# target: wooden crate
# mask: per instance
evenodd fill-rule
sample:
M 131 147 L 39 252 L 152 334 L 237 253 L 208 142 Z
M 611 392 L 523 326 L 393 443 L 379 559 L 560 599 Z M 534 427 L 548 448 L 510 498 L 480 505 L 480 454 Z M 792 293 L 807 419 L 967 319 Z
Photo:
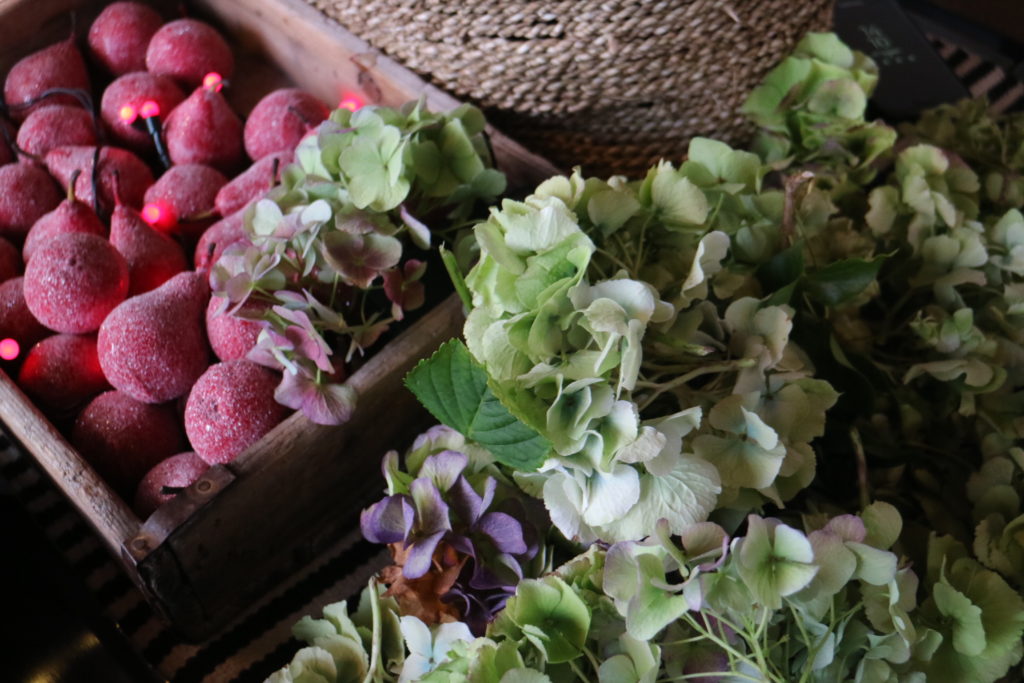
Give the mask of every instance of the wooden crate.
M 352 422 L 335 428 L 316 425 L 296 413 L 230 464 L 211 468 L 202 479 L 144 521 L 138 518 L 30 402 L 5 373 L 0 372 L 0 419 L 85 517 L 153 605 L 188 639 L 199 640 L 216 632 L 274 585 L 316 556 L 318 550 L 353 527 L 359 510 L 379 495 L 383 487 L 378 464 L 388 448 L 402 448 L 430 421 L 400 381 L 415 362 L 461 330 L 462 310 L 453 296 L 382 348 L 350 378 L 361 398 Z M 234 45 L 237 66 L 229 98 L 243 114 L 270 90 L 290 83 L 309 90 L 328 103 L 337 103 L 346 89 L 360 92 L 369 103 L 395 105 L 423 96 L 431 110 L 447 110 L 459 105 L 455 99 L 431 86 L 324 17 L 301 0 L 197 0 L 191 13 L 218 26 Z M 105 3 L 92 0 L 0 0 L 0 75 L 23 55 L 68 35 L 70 10 L 76 14 L 80 35 Z M 529 187 L 556 170 L 493 129 L 489 134 L 498 167 L 508 175 L 511 187 Z M 166 2 L 164 15 L 172 17 L 176 3 Z

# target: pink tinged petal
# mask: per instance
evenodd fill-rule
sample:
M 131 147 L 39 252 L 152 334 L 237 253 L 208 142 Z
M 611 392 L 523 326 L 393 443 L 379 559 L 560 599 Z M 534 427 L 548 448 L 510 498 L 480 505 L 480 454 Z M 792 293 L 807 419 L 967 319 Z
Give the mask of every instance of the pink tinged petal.
M 824 530 L 829 531 L 837 535 L 845 541 L 858 543 L 863 542 L 867 534 L 864 522 L 858 516 L 846 514 L 835 517 L 829 521 Z
M 387 497 L 362 511 L 360 518 L 361 529 L 364 537 L 369 541 L 374 543 L 385 544 L 395 543 L 406 540 L 413 527 L 415 520 L 415 512 L 408 496 L 400 495 Z
M 307 302 L 306 297 L 307 293 L 304 289 L 302 293 L 288 290 L 282 290 L 273 293 L 274 297 L 285 304 L 292 304 L 296 306 L 305 306 Z
M 283 405 L 300 411 L 315 424 L 336 425 L 345 423 L 350 419 L 356 405 L 356 394 L 352 388 L 344 384 L 325 383 L 319 384 L 312 378 L 302 373 L 286 372 L 275 392 L 275 399 Z
M 360 235 L 375 232 L 376 226 L 362 211 L 344 216 L 338 215 L 335 222 L 335 227 L 339 230 L 346 233 L 354 235 Z
M 324 240 L 322 252 L 326 261 L 354 285 L 365 289 L 384 271 L 398 263 L 401 257 L 402 248 L 400 242 L 393 237 L 372 233 L 359 235 L 342 232 L 335 232 L 328 235 Z
M 404 279 L 403 274 L 398 268 L 384 272 L 383 277 L 383 288 L 389 300 L 400 305 L 402 299 Z
M 302 223 L 298 214 L 288 214 L 277 226 L 273 233 L 273 237 L 286 240 L 303 231 L 305 227 Z
M 416 259 L 408 259 L 403 266 L 403 274 L 406 282 L 412 282 L 421 279 L 425 272 L 427 266 L 426 262 Z
M 295 309 L 290 309 L 284 306 L 273 306 L 272 311 L 280 317 L 290 322 L 299 327 L 311 329 L 311 324 L 307 315 L 304 311 Z
M 257 345 L 252 348 L 246 355 L 246 359 L 263 366 L 277 370 L 281 368 L 280 364 L 266 345 L 261 345 L 258 339 Z M 282 401 L 278 400 L 279 404 Z M 265 336 L 263 339 L 267 339 Z
M 479 530 L 489 537 L 499 551 L 510 554 L 526 553 L 527 547 L 523 537 L 521 523 L 510 515 L 500 512 L 489 512 L 480 519 L 478 526 Z
M 285 335 L 291 343 L 296 353 L 312 361 L 321 371 L 332 373 L 334 369 L 328 356 L 330 352 L 326 347 L 319 335 L 314 336 L 302 328 L 295 326 L 289 326 L 285 331 Z
M 290 338 L 280 332 L 271 328 L 267 328 L 267 337 L 270 346 L 272 346 L 284 351 L 290 351 L 295 349 L 295 344 Z
M 320 390 L 302 405 L 301 410 L 313 423 L 324 425 L 331 425 L 344 424 L 351 418 L 356 406 L 356 391 L 346 384 L 330 384 L 318 385 Z
M 281 382 L 275 390 L 274 398 L 279 403 L 295 410 L 300 410 L 310 394 L 316 391 L 315 382 L 301 373 L 296 374 L 285 372 Z
M 400 207 L 400 215 L 404 223 L 409 228 L 411 240 L 422 249 L 429 249 L 431 238 L 431 232 L 428 226 L 419 220 L 409 212 L 403 203 Z
M 233 303 L 243 302 L 248 296 L 251 291 L 251 287 L 252 281 L 247 273 L 240 273 L 228 279 L 224 284 L 223 290 L 226 294 L 229 300 Z
M 363 326 L 352 331 L 352 346 L 346 359 L 350 360 L 352 355 L 357 349 L 361 351 L 366 348 L 373 345 L 377 341 L 381 335 L 389 329 L 389 323 L 385 322 L 381 322 L 368 326 Z

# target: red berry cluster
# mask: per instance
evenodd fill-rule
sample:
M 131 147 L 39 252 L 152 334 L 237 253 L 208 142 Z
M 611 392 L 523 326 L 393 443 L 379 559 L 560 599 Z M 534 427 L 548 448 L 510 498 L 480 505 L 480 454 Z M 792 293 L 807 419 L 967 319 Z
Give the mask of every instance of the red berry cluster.
M 200 477 L 209 465 L 229 462 L 288 414 L 272 397 L 280 377 L 245 358 L 260 331 L 257 324 L 217 315 L 219 299 L 211 301 L 207 270 L 226 247 L 242 237 L 244 209 L 271 188 L 300 140 L 328 116 L 328 108 L 308 93 L 293 89 L 276 90 L 261 100 L 244 123 L 221 92 L 234 70 L 234 57 L 225 39 L 211 25 L 189 18 L 167 22 L 152 8 L 130 1 L 108 5 L 89 28 L 85 55 L 73 37 L 22 58 L 5 77 L 0 122 L 0 354 L 22 388 L 57 425 L 65 429 L 82 455 L 126 498 L 133 496 L 138 514 L 145 515 Z M 98 116 L 92 110 L 92 82 L 104 82 Z

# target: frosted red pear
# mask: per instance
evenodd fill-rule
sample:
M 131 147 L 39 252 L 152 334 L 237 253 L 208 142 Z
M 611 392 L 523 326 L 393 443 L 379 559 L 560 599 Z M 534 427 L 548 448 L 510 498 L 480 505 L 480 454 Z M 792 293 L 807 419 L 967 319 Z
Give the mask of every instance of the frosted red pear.
M 272 395 L 281 378 L 275 373 L 246 359 L 214 364 L 200 377 L 190 393 L 185 412 L 186 433 L 197 455 L 210 464 L 221 464 L 229 462 L 268 432 L 289 414 L 289 410 L 275 401 Z
M 202 235 L 195 249 L 194 256 L 194 265 L 197 270 L 210 269 L 216 262 L 227 247 L 246 238 L 244 227 L 244 211 L 238 211 L 233 214 L 219 221 L 207 229 Z
M 215 198 L 228 180 L 221 172 L 207 165 L 196 163 L 189 163 L 174 166 L 167 170 L 145 193 L 145 203 L 163 203 L 172 208 L 179 221 L 186 221 L 193 217 L 209 214 L 215 210 L 214 205 Z
M 327 118 L 330 112 L 326 106 L 312 95 L 299 89 L 290 88 L 273 91 L 259 101 L 247 118 L 244 130 L 244 142 L 246 151 L 251 159 L 257 160 L 276 152 L 290 152 L 314 128 Z
M 65 105 L 47 105 L 34 110 L 22 124 L 17 133 L 16 143 L 21 150 L 37 157 L 44 157 L 47 152 L 54 148 L 71 145 L 95 145 L 97 141 L 95 123 L 91 114 L 82 108 Z M 29 157 L 23 156 L 21 161 L 35 163 Z
M 243 316 L 248 313 L 258 312 L 267 308 L 266 304 L 250 299 L 236 312 L 241 315 L 229 314 L 224 309 L 225 299 L 213 295 L 206 311 L 206 327 L 208 339 L 215 354 L 221 361 L 226 361 L 244 359 L 255 345 L 260 332 L 264 326 L 253 320 L 247 320 Z
M 135 210 L 119 204 L 115 209 L 111 218 L 110 241 L 126 260 L 130 274 L 129 297 L 155 289 L 175 275 L 185 270 L 187 266 L 185 255 L 179 244 L 166 235 L 155 230 L 146 223 Z
M 114 489 L 127 499 L 131 497 L 143 476 L 156 464 L 185 447 L 176 413 L 170 405 L 150 405 L 137 401 L 119 391 L 110 391 L 97 396 L 78 416 L 72 432 L 72 443 L 83 456 Z
M 74 89 L 90 92 L 90 81 L 84 60 L 72 37 L 24 57 L 9 70 L 4 86 L 4 99 L 10 109 L 11 115 L 16 121 L 21 121 L 36 108 L 50 104 L 65 104 L 71 106 L 83 106 L 74 96 L 62 94 L 48 97 L 27 107 L 19 106 L 36 100 L 46 91 L 57 88 Z
M 146 189 L 153 184 L 153 176 L 148 166 L 134 154 L 121 148 L 105 146 L 101 148 L 99 159 L 98 184 L 101 208 L 107 212 L 112 211 L 115 205 L 115 185 L 123 203 L 134 208 L 141 208 Z M 74 193 L 83 203 L 94 205 L 92 172 L 95 147 L 87 146 L 69 146 L 52 149 L 44 159 L 48 170 L 66 188 L 75 170 L 80 169 L 81 173 L 75 184 Z
M 24 296 L 29 309 L 40 323 L 57 332 L 80 334 L 95 331 L 111 311 L 123 301 L 128 291 L 129 280 L 127 263 L 108 241 L 96 235 L 79 233 L 68 233 L 58 235 L 35 251 L 26 267 L 24 279 Z
M 23 268 L 23 261 L 16 247 L 9 241 L 0 237 L 0 284 L 20 274 Z
M 210 466 L 193 452 L 184 452 L 172 456 L 160 462 L 144 476 L 136 491 L 133 508 L 140 518 L 145 519 L 159 507 L 176 496 L 177 492 L 169 492 L 165 489 L 183 489 L 198 481 Z
M 134 71 L 142 71 L 146 69 L 145 59 L 147 48 L 152 37 L 159 29 L 163 23 L 162 17 L 151 7 L 135 2 L 116 2 L 109 5 L 99 14 L 90 27 L 88 35 L 88 46 L 95 59 L 114 75 L 119 75 Z
M 21 164 L 8 164 L 0 167 L 0 236 L 19 238 L 25 235 L 37 220 L 60 204 L 61 195 L 56 184 L 46 171 L 33 165 Z
M 215 199 L 215 206 L 220 216 L 228 216 L 247 207 L 251 202 L 264 197 L 271 188 L 277 184 L 285 167 L 293 161 L 294 155 L 290 151 L 269 154 L 255 162 L 244 172 L 237 176 L 221 188 Z
M 52 241 L 57 235 L 72 233 L 92 234 L 101 237 L 105 237 L 108 229 L 97 216 L 91 207 L 71 197 L 61 202 L 57 208 L 41 217 L 32 227 L 26 237 L 22 250 L 23 262 L 28 263 L 32 255 L 37 248 Z
M 89 400 L 110 387 L 98 363 L 96 335 L 81 335 L 57 334 L 40 341 L 29 350 L 18 375 L 18 384 L 33 401 L 48 414 L 58 417 L 71 417 Z
M 125 119 L 122 115 L 122 108 L 129 107 L 138 116 L 143 104 L 149 101 L 156 102 L 162 117 L 166 117 L 174 108 L 184 100 L 185 94 L 171 78 L 138 71 L 121 75 L 107 87 L 101 99 L 101 117 L 107 128 L 119 143 L 136 150 L 149 150 L 154 148 L 153 140 L 144 125 L 132 125 L 139 122 L 134 119 Z
M 34 344 L 52 333 L 33 316 L 25 302 L 23 290 L 24 277 L 15 277 L 0 284 L 0 339 L 7 338 L 12 338 L 19 342 L 22 349 L 28 349 Z
M 198 88 L 167 116 L 164 127 L 168 153 L 174 164 L 204 164 L 225 172 L 232 172 L 240 166 L 244 158 L 243 141 L 243 124 L 220 93 L 210 91 L 203 88 Z
M 208 365 L 209 355 L 204 329 L 204 314 L 209 295 L 209 288 L 204 274 L 188 271 L 173 277 L 158 288 L 127 300 L 110 313 L 100 328 L 98 340 L 100 363 L 111 385 L 137 400 L 149 403 L 160 403 L 184 396 Z
M 226 79 L 233 75 L 234 59 L 230 48 L 222 36 L 211 26 L 195 19 L 180 19 L 164 24 L 153 36 L 146 51 L 146 69 L 152 73 L 170 76 L 186 87 L 198 87 L 207 73 L 216 72 Z

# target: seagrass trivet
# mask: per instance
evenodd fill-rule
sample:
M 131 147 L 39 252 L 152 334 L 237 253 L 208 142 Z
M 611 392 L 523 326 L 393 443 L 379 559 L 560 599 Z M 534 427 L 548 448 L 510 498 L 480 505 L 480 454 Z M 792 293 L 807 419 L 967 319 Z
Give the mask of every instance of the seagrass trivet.
M 737 110 L 749 92 L 808 30 L 825 30 L 831 22 L 833 0 L 562 0 L 558 1 L 490 0 L 307 0 L 364 39 L 458 97 L 481 105 L 496 126 L 563 168 L 581 164 L 589 175 L 638 174 L 660 158 L 681 159 L 690 138 L 702 134 L 733 143 L 743 143 L 753 130 Z

